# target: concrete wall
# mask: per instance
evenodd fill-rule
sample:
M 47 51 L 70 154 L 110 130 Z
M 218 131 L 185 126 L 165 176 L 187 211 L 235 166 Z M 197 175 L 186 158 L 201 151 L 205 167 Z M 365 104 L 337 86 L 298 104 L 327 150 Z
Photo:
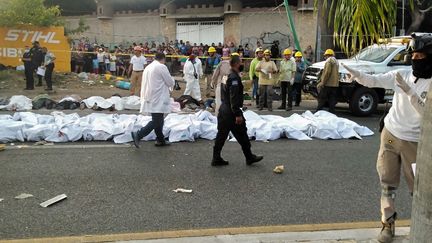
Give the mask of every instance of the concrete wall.
M 241 37 L 241 33 L 245 27 L 242 27 L 241 18 L 239 14 L 228 14 L 230 15 L 225 15 L 224 24 L 224 43 L 234 42 L 237 46 Z
M 161 17 L 157 11 L 150 11 L 145 13 L 126 13 L 122 14 L 116 13 L 111 20 L 100 20 L 94 15 L 84 17 L 86 23 L 91 28 L 81 36 L 87 36 L 91 42 L 96 41 L 107 45 L 122 44 L 126 45 L 136 42 L 155 41 L 160 43 L 175 39 L 176 35 L 176 18 Z M 240 14 L 226 14 L 224 17 L 224 34 L 225 42 L 234 42 L 236 45 L 249 43 L 250 48 L 254 49 L 258 40 L 266 48 L 270 46 L 274 40 L 280 41 L 280 48 L 294 47 L 294 41 L 284 9 L 271 11 L 267 8 L 243 8 Z M 301 46 L 303 49 L 310 45 L 315 48 L 317 15 L 311 11 L 299 11 L 292 9 L 297 32 Z M 214 8 L 198 6 L 192 6 L 189 8 L 181 9 L 177 9 L 176 14 L 182 14 L 211 9 L 216 12 L 223 11 L 221 6 Z M 75 28 L 78 24 L 79 18 L 75 17 L 65 18 L 69 28 Z M 181 18 L 177 21 L 183 21 Z
M 250 47 L 255 48 L 258 40 L 266 48 L 270 46 L 274 40 L 279 40 L 281 49 L 287 48 L 289 47 L 294 48 L 294 40 L 291 29 L 290 29 L 286 12 L 282 8 L 280 12 L 278 11 L 270 11 L 267 9 L 260 9 L 244 8 L 240 16 L 241 34 L 240 43 L 244 45 L 248 43 Z M 309 44 L 315 47 L 317 15 L 311 11 L 299 12 L 292 8 L 292 10 L 297 33 L 302 49 L 306 48 Z
M 175 29 L 167 28 L 161 29 L 162 18 L 157 14 L 151 13 L 138 13 L 136 14 L 126 14 L 116 15 L 110 20 L 101 20 L 94 16 L 88 16 L 84 17 L 85 24 L 91 28 L 84 33 L 77 36 L 73 36 L 72 39 L 78 39 L 82 36 L 88 37 L 91 43 L 96 41 L 100 44 L 110 45 L 119 44 L 130 44 L 134 42 L 140 43 L 145 41 L 152 42 L 150 41 L 163 42 L 167 40 L 163 36 L 171 37 L 175 36 Z M 73 17 L 69 17 L 65 19 L 67 23 L 66 27 L 72 29 L 78 27 L 79 18 Z

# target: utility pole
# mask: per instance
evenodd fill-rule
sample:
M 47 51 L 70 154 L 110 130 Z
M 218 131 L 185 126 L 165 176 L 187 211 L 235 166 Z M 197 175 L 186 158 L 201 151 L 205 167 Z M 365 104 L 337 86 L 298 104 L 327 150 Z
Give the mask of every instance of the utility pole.
M 284 3 L 287 15 L 291 30 L 293 34 L 294 39 L 295 47 L 298 51 L 302 52 L 302 51 L 298 38 L 296 31 L 295 25 L 294 24 L 293 17 L 292 17 L 289 5 L 288 0 L 284 0 Z
M 431 88 L 428 95 L 428 99 L 424 113 L 420 142 L 418 147 L 414 188 L 412 215 L 410 242 L 415 243 L 431 242 L 432 236 L 432 151 L 432 88 Z
M 405 35 L 405 0 L 402 0 L 402 26 L 400 32 L 400 34 L 401 36 Z

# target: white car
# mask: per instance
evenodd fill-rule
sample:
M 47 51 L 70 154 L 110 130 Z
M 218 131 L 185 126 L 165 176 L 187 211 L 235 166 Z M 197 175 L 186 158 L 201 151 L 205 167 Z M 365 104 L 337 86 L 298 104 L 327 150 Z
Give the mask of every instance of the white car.
M 349 59 L 339 59 L 338 62 L 343 63 L 352 68 L 372 74 L 383 73 L 397 69 L 407 69 L 411 70 L 411 64 L 407 57 L 406 44 L 412 37 L 395 37 L 385 40 L 386 43 L 369 46 L 360 51 L 357 55 Z M 361 85 L 356 82 L 351 82 L 347 76 L 347 72 L 340 64 L 339 68 L 340 76 L 340 81 L 338 93 L 338 102 L 349 103 L 349 107 L 353 114 L 360 116 L 367 116 L 375 112 L 379 103 L 384 103 L 392 99 L 393 91 L 380 88 L 368 88 Z M 304 74 L 303 81 L 304 86 L 303 89 L 305 93 L 310 93 L 317 98 L 317 91 L 316 86 L 319 81 L 319 78 L 324 67 L 325 62 L 318 62 L 307 68 Z

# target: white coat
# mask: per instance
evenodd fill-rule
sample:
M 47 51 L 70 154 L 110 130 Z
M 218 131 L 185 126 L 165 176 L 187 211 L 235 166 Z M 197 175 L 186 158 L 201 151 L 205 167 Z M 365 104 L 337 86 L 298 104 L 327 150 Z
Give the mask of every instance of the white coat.
M 199 58 L 195 58 L 195 64 L 191 64 L 193 63 L 188 59 L 185 64 L 183 70 L 184 78 L 186 81 L 195 79 L 194 74 L 194 65 L 195 67 L 195 72 L 196 72 L 198 76 L 198 81 L 203 75 L 202 63 L 201 60 Z
M 188 59 L 185 64 L 184 67 L 183 71 L 184 75 L 184 79 L 186 82 L 186 88 L 184 94 L 185 95 L 190 95 L 190 96 L 198 101 L 202 101 L 201 96 L 199 80 L 203 75 L 202 63 L 199 58 L 195 58 L 195 62 L 194 64 Z M 197 78 L 195 78 L 195 73 L 197 74 Z
M 174 86 L 175 82 L 171 75 L 167 67 L 163 64 L 155 60 L 149 65 L 145 69 L 143 73 L 141 91 L 141 104 L 140 113 L 170 113 L 171 109 L 170 90 Z

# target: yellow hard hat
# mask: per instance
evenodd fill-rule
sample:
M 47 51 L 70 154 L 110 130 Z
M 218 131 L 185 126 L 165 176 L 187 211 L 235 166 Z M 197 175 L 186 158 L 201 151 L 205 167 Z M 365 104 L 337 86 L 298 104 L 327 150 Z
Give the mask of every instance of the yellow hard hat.
M 324 54 L 324 57 L 326 55 L 330 55 L 334 56 L 335 54 L 333 50 L 331 49 L 327 49 Z
M 271 54 L 270 49 L 269 51 L 268 49 L 264 51 L 264 54 L 269 54 L 270 55 Z
M 260 47 L 258 47 L 255 51 L 255 53 L 259 52 L 263 52 L 263 49 Z
M 302 53 L 298 51 L 298 52 L 295 53 L 295 57 L 302 57 Z
M 285 49 L 283 53 L 283 55 L 292 55 L 292 53 L 291 49 Z
M 230 55 L 232 56 L 239 56 L 239 53 L 235 52 Z
M 216 50 L 212 45 L 210 48 L 209 46 L 208 52 L 211 53 L 215 53 L 216 51 Z

